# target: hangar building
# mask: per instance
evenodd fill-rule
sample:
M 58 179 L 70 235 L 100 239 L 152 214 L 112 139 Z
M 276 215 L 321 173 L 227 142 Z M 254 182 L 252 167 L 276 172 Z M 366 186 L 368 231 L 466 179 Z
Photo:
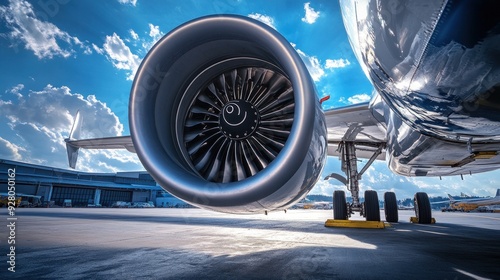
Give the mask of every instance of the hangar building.
M 110 207 L 114 203 L 118 201 L 129 202 L 145 202 L 152 201 L 156 203 L 158 197 L 164 200 L 168 198 L 171 201 L 180 201 L 164 191 L 147 172 L 90 173 L 42 166 L 0 159 L 0 193 L 7 193 L 8 177 L 9 169 L 15 170 L 15 189 L 17 194 L 34 195 L 41 197 L 42 202 L 54 201 L 55 205 L 62 206 L 65 199 L 71 199 L 72 206 L 86 207 L 90 204 L 99 204 L 105 207 Z

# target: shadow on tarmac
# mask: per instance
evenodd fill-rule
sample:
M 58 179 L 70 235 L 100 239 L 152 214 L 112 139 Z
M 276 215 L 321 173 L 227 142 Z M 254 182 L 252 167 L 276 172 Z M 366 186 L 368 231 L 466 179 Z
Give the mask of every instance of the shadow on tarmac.
M 45 212 L 31 210 L 23 211 L 22 216 L 31 216 L 40 218 L 81 219 L 100 221 L 117 221 L 175 225 L 194 225 L 200 228 L 193 232 L 193 242 L 203 242 L 195 237 L 201 233 L 207 235 L 211 227 L 221 227 L 229 229 L 255 229 L 276 230 L 285 232 L 330 234 L 336 237 L 340 235 L 374 246 L 374 248 L 357 248 L 345 246 L 309 246 L 302 240 L 288 249 L 273 249 L 267 242 L 249 252 L 233 252 L 229 255 L 217 255 L 191 250 L 143 247 L 139 243 L 132 248 L 101 248 L 97 246 L 79 247 L 54 247 L 42 249 L 19 248 L 18 253 L 19 264 L 15 275 L 9 274 L 9 278 L 71 278 L 117 279 L 140 278 L 171 279 L 262 279 L 469 279 L 498 279 L 500 272 L 500 234 L 499 230 L 483 229 L 452 224 L 422 225 L 406 223 L 395 224 L 387 230 L 327 228 L 314 221 L 283 221 L 242 218 L 161 216 L 91 213 Z

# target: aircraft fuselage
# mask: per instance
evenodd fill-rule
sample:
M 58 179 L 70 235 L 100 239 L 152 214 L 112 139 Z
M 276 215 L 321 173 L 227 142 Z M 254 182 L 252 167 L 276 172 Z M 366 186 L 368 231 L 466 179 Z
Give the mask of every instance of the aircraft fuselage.
M 500 157 L 496 155 L 500 149 L 500 96 L 498 92 L 500 85 L 500 14 L 494 1 L 403 1 L 395 4 L 389 1 L 341 1 L 343 16 L 349 38 L 358 59 L 377 92 L 370 106 L 375 117 L 386 124 L 387 136 L 387 155 L 390 168 L 400 174 L 414 176 L 434 176 L 476 173 L 500 168 Z

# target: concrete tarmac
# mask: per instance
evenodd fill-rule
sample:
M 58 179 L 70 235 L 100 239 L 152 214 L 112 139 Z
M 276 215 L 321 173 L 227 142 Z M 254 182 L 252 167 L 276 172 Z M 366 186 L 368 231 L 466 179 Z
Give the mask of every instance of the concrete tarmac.
M 2 215 L 5 226 L 0 226 L 0 279 L 369 279 L 500 279 L 500 213 L 449 213 L 433 212 L 438 224 L 430 225 L 410 224 L 409 219 L 414 211 L 399 211 L 400 221 L 385 229 L 325 228 L 324 221 L 332 216 L 332 210 L 299 210 L 247 216 L 223 214 L 197 209 L 129 209 L 56 208 L 52 209 L 17 209 L 15 234 L 15 272 L 8 271 L 9 234 L 6 210 Z

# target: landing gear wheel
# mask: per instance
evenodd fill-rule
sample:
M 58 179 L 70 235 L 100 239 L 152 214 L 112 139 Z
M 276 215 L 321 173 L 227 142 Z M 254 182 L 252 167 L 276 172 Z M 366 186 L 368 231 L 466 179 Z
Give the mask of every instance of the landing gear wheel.
M 386 192 L 384 195 L 384 206 L 385 218 L 387 222 L 394 222 L 394 223 L 398 222 L 398 210 L 396 196 L 394 192 Z
M 335 221 L 336 220 L 348 220 L 347 205 L 344 191 L 334 191 L 333 198 L 333 204 L 334 208 L 333 212 Z
M 431 211 L 430 202 L 428 196 L 425 192 L 419 192 L 415 194 L 414 199 L 415 211 L 417 219 L 420 224 L 430 224 L 432 219 L 431 215 Z
M 376 191 L 369 190 L 365 191 L 364 213 L 367 221 L 380 221 L 380 211 L 378 199 L 378 195 L 377 195 Z

